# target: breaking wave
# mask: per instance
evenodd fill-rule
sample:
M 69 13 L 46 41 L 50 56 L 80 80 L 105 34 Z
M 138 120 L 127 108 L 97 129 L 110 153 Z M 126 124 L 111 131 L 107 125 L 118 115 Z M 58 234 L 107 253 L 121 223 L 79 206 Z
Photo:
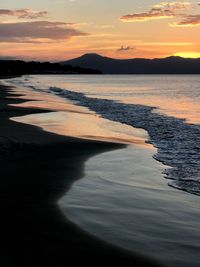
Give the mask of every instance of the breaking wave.
M 149 134 L 149 138 L 148 142 L 152 144 L 157 148 L 157 153 L 153 156 L 157 160 L 168 166 L 164 171 L 165 178 L 170 179 L 169 185 L 178 189 L 186 191 L 193 194 L 200 195 L 200 125 L 188 124 L 185 120 L 161 114 L 155 112 L 156 108 L 142 105 L 126 104 L 118 102 L 112 100 L 93 98 L 88 97 L 81 93 L 55 87 L 50 87 L 49 92 L 71 100 L 76 104 L 86 107 L 107 119 L 129 125 L 146 130 Z

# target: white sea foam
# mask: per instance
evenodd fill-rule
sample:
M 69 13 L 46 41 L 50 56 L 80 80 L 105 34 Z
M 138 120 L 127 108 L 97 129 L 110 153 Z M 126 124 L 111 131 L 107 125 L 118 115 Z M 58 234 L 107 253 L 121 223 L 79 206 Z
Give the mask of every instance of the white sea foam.
M 93 98 L 88 97 L 81 93 L 55 87 L 50 87 L 48 92 L 50 92 L 73 101 L 77 104 L 86 107 L 100 115 L 104 118 L 139 128 L 143 128 L 148 132 L 149 136 L 148 142 L 152 143 L 157 149 L 157 154 L 153 156 L 157 160 L 168 166 L 164 172 L 166 178 L 171 180 L 168 185 L 195 194 L 200 195 L 200 125 L 188 124 L 184 119 L 180 119 L 173 117 L 160 114 L 152 111 L 156 108 L 142 105 L 126 104 L 118 102 L 112 100 Z

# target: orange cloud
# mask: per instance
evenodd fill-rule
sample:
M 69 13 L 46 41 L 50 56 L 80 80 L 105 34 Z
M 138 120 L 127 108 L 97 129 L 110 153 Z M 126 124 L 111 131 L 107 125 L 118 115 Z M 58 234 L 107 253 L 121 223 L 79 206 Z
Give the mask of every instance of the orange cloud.
M 160 9 L 152 9 L 151 11 L 143 13 L 137 14 L 131 14 L 123 16 L 120 19 L 125 22 L 133 22 L 146 21 L 158 19 L 171 18 L 175 16 L 171 13 L 167 12 L 161 12 Z
M 153 6 L 156 8 L 161 8 L 161 9 L 165 8 L 172 11 L 173 12 L 175 12 L 179 10 L 182 10 L 191 8 L 191 6 L 192 6 L 190 2 L 182 0 L 183 1 L 171 2 L 162 2 L 156 5 Z
M 0 9 L 0 16 L 15 16 L 21 19 L 25 19 L 26 18 L 31 19 L 35 19 L 43 17 L 44 17 L 49 13 L 46 11 L 36 11 L 29 9 L 19 9 L 15 10 L 7 9 Z
M 170 18 L 176 17 L 176 16 L 181 14 L 179 14 L 180 10 L 185 10 L 191 7 L 191 4 L 187 1 L 179 1 L 175 2 L 162 2 L 158 4 L 153 6 L 151 10 L 147 12 L 131 14 L 122 16 L 120 19 L 123 21 L 128 22 L 132 22 L 145 21 Z
M 40 21 L 36 21 L 32 22 L 9 23 L 0 23 L 0 42 L 33 43 L 40 43 L 44 42 L 53 41 L 64 40 L 69 39 L 74 36 L 83 36 L 88 34 L 73 28 L 73 24 L 71 23 L 58 22 Z

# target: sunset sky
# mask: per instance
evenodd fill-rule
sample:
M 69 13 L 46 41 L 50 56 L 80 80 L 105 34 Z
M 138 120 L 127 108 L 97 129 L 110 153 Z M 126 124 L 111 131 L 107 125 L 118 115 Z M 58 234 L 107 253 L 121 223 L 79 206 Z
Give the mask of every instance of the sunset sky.
M 200 57 L 200 1 L 170 1 L 168 2 L 152 0 L 62 0 L 0 0 L 0 57 L 14 57 L 32 60 L 63 60 L 76 57 L 86 53 L 98 53 L 107 56 L 117 58 L 127 58 L 142 57 L 147 58 L 164 57 L 172 55 L 178 55 L 186 57 Z

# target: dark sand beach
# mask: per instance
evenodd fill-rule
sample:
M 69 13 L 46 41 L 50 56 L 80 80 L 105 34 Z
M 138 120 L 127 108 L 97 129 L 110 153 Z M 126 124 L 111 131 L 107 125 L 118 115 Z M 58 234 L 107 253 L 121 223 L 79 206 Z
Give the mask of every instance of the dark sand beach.
M 19 98 L 12 88 L 0 86 L 0 117 L 1 123 L 0 146 L 1 176 L 0 186 L 1 202 L 1 248 L 0 266 L 6 267 L 23 266 L 29 267 L 46 266 L 60 267 L 63 266 L 94 266 L 100 265 L 105 266 L 115 265 L 116 266 L 161 266 L 160 264 L 142 255 L 138 255 L 133 253 L 111 245 L 88 234 L 66 219 L 58 207 L 57 202 L 60 197 L 69 190 L 73 182 L 83 177 L 84 173 L 84 164 L 87 159 L 93 155 L 114 149 L 122 148 L 122 145 L 111 143 L 84 140 L 57 135 L 43 131 L 39 128 L 9 120 L 9 118 L 23 115 L 46 112 L 51 112 L 46 110 L 26 108 L 10 106 L 8 104 L 20 103 L 26 101 Z

